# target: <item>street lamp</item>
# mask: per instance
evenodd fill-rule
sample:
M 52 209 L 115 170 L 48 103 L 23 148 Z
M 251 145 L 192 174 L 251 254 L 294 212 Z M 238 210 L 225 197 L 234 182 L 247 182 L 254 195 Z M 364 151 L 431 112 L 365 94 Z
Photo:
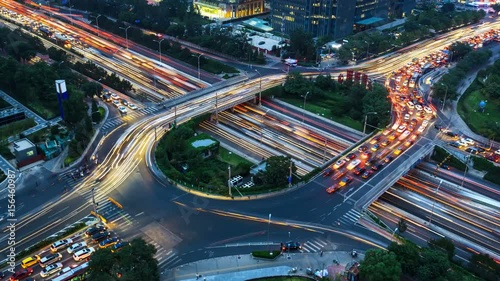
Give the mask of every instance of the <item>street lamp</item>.
M 229 197 L 232 197 L 231 184 L 231 167 L 232 166 L 228 165 L 228 183 Z
M 310 92 L 308 91 L 304 96 L 303 111 L 303 118 L 302 123 L 304 123 L 305 119 L 305 109 L 307 96 L 308 96 Z
M 260 141 L 262 145 L 263 137 L 263 132 L 264 118 L 266 114 L 271 110 L 269 109 L 262 115 L 261 116 L 261 124 L 262 122 L 260 129 Z
M 263 105 L 261 103 L 262 99 L 261 101 L 262 97 L 262 76 L 260 72 L 256 69 L 255 70 L 259 75 L 260 78 L 259 83 L 259 106 Z
M 132 26 L 126 26 L 128 27 L 123 28 L 125 27 L 119 27 L 120 29 L 125 30 L 126 36 L 126 46 L 127 50 L 129 48 L 128 41 L 128 29 Z
M 435 204 L 436 202 L 437 194 L 441 185 L 443 181 L 444 180 L 440 180 L 440 182 L 436 190 L 434 197 L 434 199 L 432 207 L 431 215 L 429 221 L 429 226 L 430 228 L 430 224 L 431 224 L 434 211 Z
M 90 15 L 90 17 L 92 17 L 96 19 L 97 32 L 97 36 L 101 36 L 99 34 L 99 27 L 98 18 L 102 16 L 103 15 L 98 14 L 100 15 L 94 16 Z
M 95 199 L 94 192 L 95 187 L 94 186 L 91 190 L 92 194 L 92 198 L 93 202 L 94 210 L 95 215 L 98 216 L 97 212 Z
M 364 126 L 363 130 L 363 134 L 364 136 L 366 131 L 367 119 L 368 115 L 373 114 L 373 115 L 377 115 L 379 113 L 375 112 L 369 112 L 365 114 Z
M 267 237 L 267 241 L 268 249 L 269 251 L 269 231 L 271 219 L 271 212 L 268 217 L 268 226 L 267 235 L 268 233 Z
M 446 99 L 447 98 L 448 86 L 442 83 L 439 84 L 445 87 L 446 87 L 445 94 L 442 107 L 441 110 L 442 111 L 444 110 Z
M 370 43 L 366 41 L 364 41 L 367 45 L 367 49 L 366 58 L 368 58 L 369 54 L 369 49 Z
M 162 61 L 162 56 L 161 47 L 161 43 L 166 39 L 164 38 L 163 38 L 159 40 L 153 40 L 153 41 L 158 43 L 159 45 L 159 50 L 160 60 L 160 64 Z
M 198 58 L 198 80 L 200 80 L 200 59 L 202 55 L 203 57 L 203 53 L 201 53 L 197 56 Z

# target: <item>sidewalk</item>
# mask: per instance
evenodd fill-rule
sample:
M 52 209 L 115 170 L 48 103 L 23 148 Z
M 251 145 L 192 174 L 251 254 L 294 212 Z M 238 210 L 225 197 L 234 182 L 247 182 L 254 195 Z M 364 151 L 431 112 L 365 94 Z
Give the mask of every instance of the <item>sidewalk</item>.
M 207 259 L 198 261 L 183 265 L 171 270 L 162 273 L 161 281 L 189 281 L 194 280 L 221 281 L 225 281 L 229 280 L 233 281 L 246 280 L 270 276 L 279 276 L 294 275 L 307 276 L 306 269 L 310 267 L 313 271 L 327 269 L 330 277 L 335 275 L 344 272 L 346 265 L 350 264 L 354 261 L 359 261 L 365 256 L 359 252 L 357 258 L 351 258 L 351 252 L 337 251 L 325 252 L 321 257 L 319 253 L 284 253 L 275 260 L 271 261 L 254 259 L 250 254 L 229 256 Z M 297 268 L 296 273 L 290 273 L 291 268 Z M 334 260 L 338 261 L 339 265 L 334 264 Z M 198 274 L 202 276 L 201 278 L 195 278 Z
M 466 76 L 462 83 L 457 90 L 459 97 L 455 100 L 447 104 L 442 112 L 447 118 L 451 121 L 452 127 L 459 131 L 459 133 L 471 138 L 484 144 L 489 145 L 491 140 L 487 138 L 477 134 L 473 132 L 463 120 L 457 111 L 457 107 L 458 101 L 472 83 L 476 77 L 478 72 L 483 69 L 492 64 L 498 59 L 500 58 L 500 44 L 498 44 L 490 49 L 493 54 L 489 61 L 484 65 L 480 67 Z M 492 144 L 493 147 L 500 147 L 500 143 L 493 141 Z

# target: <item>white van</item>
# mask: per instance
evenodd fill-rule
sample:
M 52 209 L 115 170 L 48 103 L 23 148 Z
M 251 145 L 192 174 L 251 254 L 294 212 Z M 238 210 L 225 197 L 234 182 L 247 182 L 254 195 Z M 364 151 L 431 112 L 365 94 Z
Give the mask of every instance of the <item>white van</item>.
M 80 261 L 87 258 L 95 251 L 93 247 L 88 247 L 90 248 L 85 248 L 79 251 L 74 254 L 73 255 L 73 259 L 76 261 Z

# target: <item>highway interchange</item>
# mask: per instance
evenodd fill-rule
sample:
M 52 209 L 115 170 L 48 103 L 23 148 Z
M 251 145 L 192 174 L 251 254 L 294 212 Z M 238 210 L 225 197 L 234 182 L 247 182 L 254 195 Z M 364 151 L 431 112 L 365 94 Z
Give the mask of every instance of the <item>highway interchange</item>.
M 259 91 L 259 79 L 248 79 L 243 82 L 182 103 L 164 102 L 165 108 L 160 107 L 150 114 L 141 116 L 104 134 L 96 150 L 102 160 L 88 177 L 75 181 L 68 172 L 48 178 L 49 186 L 35 193 L 18 194 L 18 202 L 24 202 L 23 208 L 18 208 L 18 217 L 25 216 L 18 226 L 18 248 L 24 248 L 87 215 L 93 209 L 91 188 L 95 186 L 95 198 L 99 205 L 98 210 L 110 218 L 112 228 L 126 239 L 142 233 L 146 240 L 156 243 L 159 249 L 160 267 L 165 270 L 198 259 L 237 253 L 247 253 L 257 245 L 274 244 L 290 239 L 304 242 L 305 251 L 318 251 L 324 248 L 348 249 L 355 248 L 362 250 L 376 246 L 386 246 L 387 240 L 354 223 L 362 214 L 353 208 L 355 203 L 372 184 L 388 176 L 396 166 L 400 166 L 411 157 L 412 152 L 432 141 L 436 133 L 431 131 L 367 181 L 356 178 L 351 185 L 332 195 L 326 194 L 325 189 L 335 183 L 330 177 L 319 176 L 303 187 L 279 196 L 253 200 L 232 201 L 204 198 L 182 191 L 159 179 L 150 170 L 155 167 L 150 153 L 155 136 L 159 138 L 165 131 L 165 127 L 175 119 L 180 122 L 203 113 L 213 112 L 216 104 L 219 108 L 230 107 L 252 99 Z M 405 51 L 388 55 L 360 64 L 356 68 L 365 71 L 375 78 L 384 78 L 407 64 L 409 58 L 423 57 L 431 50 L 439 50 L 470 32 L 459 28 L 440 40 L 428 42 Z M 415 215 L 424 220 L 428 219 L 433 196 L 432 190 L 420 195 L 426 197 L 426 203 L 420 207 L 401 206 L 403 200 L 394 200 L 395 195 L 406 200 L 417 195 L 407 190 L 399 190 L 400 182 L 370 207 L 370 211 L 385 218 L 394 225 L 397 221 L 397 215 L 387 213 L 389 208 L 397 208 Z M 477 180 L 467 179 L 463 187 L 483 196 L 475 204 L 489 204 L 490 208 L 480 212 L 481 216 L 491 216 L 498 213 L 498 209 L 484 198 L 498 199 L 498 191 Z M 489 237 L 475 242 L 498 256 L 498 232 L 483 229 L 491 226 L 473 225 Z M 440 227 L 461 236 L 465 232 L 449 224 L 439 201 L 436 206 L 432 221 Z M 410 223 L 409 233 L 425 242 L 428 237 L 439 237 L 437 233 L 429 234 L 415 218 L 415 224 Z M 284 83 L 285 74 L 274 74 L 262 77 L 263 89 Z M 304 118 L 304 124 L 311 127 L 326 126 L 330 124 L 308 114 Z M 427 179 L 437 187 L 441 179 L 457 183 L 452 171 L 438 177 Z M 479 33 L 498 27 L 498 23 L 488 23 L 473 32 Z M 119 210 L 107 201 L 109 195 L 123 205 L 125 209 Z M 337 69 L 330 74 L 335 77 L 345 70 Z M 441 185 L 442 196 L 451 186 Z M 150 82 L 140 86 L 152 91 Z M 470 248 L 475 251 L 481 250 L 465 244 L 461 249 Z M 461 221 L 460 228 L 471 228 Z M 175 96 L 188 95 L 179 90 Z M 1 239 L 2 249 L 6 246 L 6 240 Z M 464 191 L 464 198 L 470 197 L 470 192 Z M 141 78 L 132 79 L 137 86 Z M 202 88 L 205 82 L 197 81 Z M 413 183 L 413 189 L 421 184 Z M 295 119 L 300 122 L 300 113 Z

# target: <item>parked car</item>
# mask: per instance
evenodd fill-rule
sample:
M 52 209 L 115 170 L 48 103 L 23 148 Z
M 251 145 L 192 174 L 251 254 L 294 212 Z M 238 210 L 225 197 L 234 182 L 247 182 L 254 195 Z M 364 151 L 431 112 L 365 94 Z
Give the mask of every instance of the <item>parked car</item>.
M 295 242 L 289 241 L 290 242 L 282 243 L 281 244 L 281 249 L 282 251 L 293 250 L 300 250 L 302 247 L 300 243 L 299 242 Z

